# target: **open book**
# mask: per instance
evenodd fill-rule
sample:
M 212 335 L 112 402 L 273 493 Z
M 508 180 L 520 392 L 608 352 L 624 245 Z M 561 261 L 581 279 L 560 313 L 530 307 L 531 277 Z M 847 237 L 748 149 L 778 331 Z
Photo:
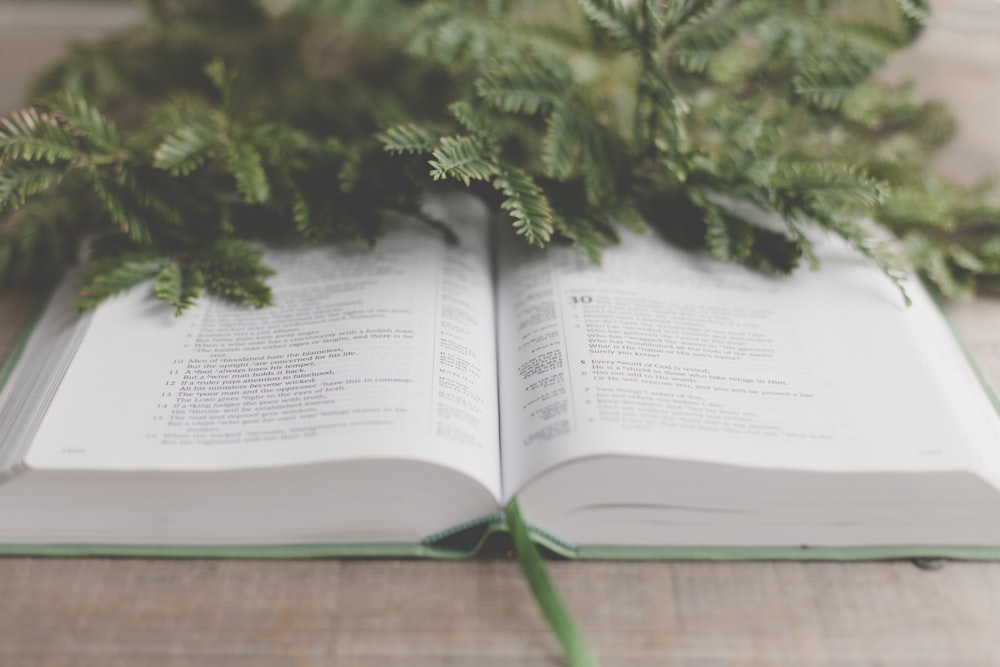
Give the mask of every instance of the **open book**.
M 9 375 L 0 405 L 0 550 L 123 553 L 327 553 L 452 555 L 448 537 L 502 526 L 502 507 L 514 496 L 538 540 L 563 553 L 577 556 L 804 555 L 803 546 L 864 555 L 983 554 L 1000 545 L 1000 419 L 933 300 L 915 283 L 908 286 L 912 308 L 873 266 L 832 242 L 824 249 L 822 270 L 776 279 L 674 249 L 652 236 L 626 235 L 597 268 L 570 247 L 537 250 L 491 229 L 490 214 L 476 199 L 458 196 L 433 201 L 431 214 L 455 225 L 457 245 L 416 221 L 389 216 L 387 236 L 373 249 L 357 245 L 269 251 L 276 305 L 257 311 L 206 299 L 182 318 L 138 288 L 81 317 L 71 312 L 72 282 L 56 291 Z

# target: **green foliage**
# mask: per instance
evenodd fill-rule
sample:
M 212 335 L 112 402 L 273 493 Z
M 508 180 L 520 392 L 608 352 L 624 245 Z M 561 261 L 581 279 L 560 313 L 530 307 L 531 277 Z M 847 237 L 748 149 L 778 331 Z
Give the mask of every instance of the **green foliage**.
M 489 150 L 473 138 L 466 136 L 447 136 L 441 138 L 432 152 L 433 158 L 429 163 L 432 168 L 430 173 L 434 181 L 449 178 L 462 181 L 467 187 L 472 180 L 488 180 L 497 169 Z
M 501 207 L 510 213 L 515 230 L 529 243 L 543 247 L 550 240 L 553 230 L 553 213 L 541 189 L 527 172 L 515 166 L 503 165 L 497 171 L 492 185 L 505 196 Z
M 208 118 L 192 118 L 172 131 L 156 149 L 153 155 L 153 166 L 166 170 L 176 176 L 185 176 L 204 164 L 207 160 L 215 156 L 219 148 L 218 128 L 210 114 Z
M 179 316 L 187 307 L 191 306 L 199 295 L 204 282 L 204 276 L 201 271 L 195 268 L 185 269 L 175 262 L 167 262 L 156 276 L 153 289 L 156 297 L 171 304 Z
M 410 123 L 408 124 L 389 128 L 380 137 L 383 144 L 388 151 L 396 153 L 428 153 L 434 151 L 442 137 L 429 128 L 421 127 Z
M 20 162 L 7 166 L 0 174 L 0 201 L 10 208 L 18 208 L 29 198 L 61 182 L 65 174 L 64 170 L 52 165 L 31 165 Z
M 477 95 L 491 105 L 506 113 L 534 114 L 557 105 L 565 98 L 570 81 L 568 72 L 547 67 L 544 61 L 521 60 L 517 62 L 511 62 L 487 69 L 475 82 Z
M 79 232 L 75 225 L 75 212 L 65 200 L 41 194 L 30 208 L 13 213 L 6 228 L 0 228 L 0 283 L 5 284 L 33 280 L 44 282 L 58 276 L 62 268 L 74 261 Z
M 259 251 L 238 240 L 232 239 L 222 239 L 213 246 L 206 249 L 194 257 L 190 271 L 192 285 L 203 280 L 206 287 L 212 292 L 228 300 L 238 303 L 246 303 L 259 308 L 271 303 L 271 292 L 263 279 L 273 274 L 272 270 L 261 264 Z
M 163 260 L 153 253 L 142 251 L 129 251 L 110 257 L 106 257 L 92 262 L 82 282 L 75 305 L 80 309 L 87 309 L 114 295 L 126 290 L 158 274 L 164 266 Z
M 636 13 L 625 8 L 619 0 L 580 0 L 579 5 L 589 20 L 604 30 L 619 43 L 620 47 L 632 49 L 638 46 L 639 27 Z
M 379 211 L 395 208 L 442 227 L 418 211 L 423 195 L 440 180 L 475 189 L 508 215 L 510 225 L 531 245 L 567 238 L 596 262 L 619 226 L 650 227 L 682 246 L 766 271 L 784 273 L 813 256 L 810 229 L 822 229 L 846 239 L 899 284 L 903 268 L 914 267 L 951 297 L 1000 288 L 1000 211 L 987 188 L 963 189 L 931 176 L 922 166 L 954 129 L 941 106 L 920 102 L 909 86 L 883 84 L 872 76 L 892 53 L 910 44 L 928 19 L 922 0 L 742 0 L 590 0 L 506 1 L 297 0 L 269 3 L 250 0 L 148 1 L 148 24 L 93 46 L 81 46 L 37 82 L 32 106 L 0 118 L 0 276 L 6 283 L 51 273 L 75 256 L 79 238 L 96 234 L 99 251 L 85 279 L 79 305 L 89 306 L 144 279 L 179 314 L 205 292 L 258 306 L 269 303 L 268 274 L 249 239 L 285 239 L 315 244 L 344 237 L 374 241 L 380 233 Z M 761 215 L 784 223 L 783 229 L 760 224 Z

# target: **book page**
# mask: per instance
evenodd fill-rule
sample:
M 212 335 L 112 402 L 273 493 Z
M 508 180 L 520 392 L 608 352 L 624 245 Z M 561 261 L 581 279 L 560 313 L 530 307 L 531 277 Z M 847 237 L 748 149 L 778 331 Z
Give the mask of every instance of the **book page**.
M 607 455 L 647 456 L 751 466 L 830 471 L 931 470 L 968 467 L 974 457 L 963 444 L 952 410 L 926 368 L 926 355 L 913 344 L 927 314 L 941 319 L 919 285 L 911 285 L 916 304 L 908 309 L 896 288 L 875 267 L 836 243 L 826 244 L 820 271 L 799 270 L 793 277 L 771 277 L 672 248 L 656 238 L 626 234 L 620 246 L 607 249 L 602 267 L 593 266 L 577 251 L 563 247 L 540 253 L 511 244 L 500 269 L 498 301 L 501 398 L 505 493 L 508 497 L 539 472 L 568 460 Z
M 450 245 L 440 232 L 416 220 L 387 216 L 385 236 L 372 248 L 359 244 L 268 251 L 264 260 L 278 272 L 270 279 L 275 305 L 261 309 L 238 307 L 208 298 L 180 317 L 151 297 L 147 284 L 100 307 L 26 459 L 32 467 L 108 469 L 219 469 L 291 465 L 343 459 L 394 458 L 436 462 L 472 474 L 499 495 L 494 326 L 487 212 L 479 201 L 470 197 L 437 200 L 428 213 L 453 225 L 461 241 Z

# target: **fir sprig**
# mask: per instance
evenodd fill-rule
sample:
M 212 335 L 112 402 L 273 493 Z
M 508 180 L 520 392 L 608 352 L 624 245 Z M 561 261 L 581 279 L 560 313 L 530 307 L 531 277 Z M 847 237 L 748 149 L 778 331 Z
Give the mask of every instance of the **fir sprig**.
M 949 296 L 1000 288 L 1000 211 L 987 188 L 967 190 L 932 177 L 922 164 L 949 136 L 953 124 L 939 105 L 922 103 L 908 87 L 884 85 L 872 76 L 891 53 L 910 44 L 927 20 L 927 5 L 919 0 L 800 2 L 789 0 L 590 0 L 508 1 L 288 0 L 275 7 L 252 0 L 201 0 L 192 3 L 152 2 L 147 26 L 89 47 L 82 46 L 38 82 L 35 103 L 0 120 L 0 276 L 9 283 L 69 262 L 82 235 L 96 233 L 100 252 L 87 275 L 79 305 L 88 306 L 139 281 L 152 280 L 153 292 L 180 313 L 203 291 L 260 306 L 269 302 L 265 267 L 248 239 L 279 236 L 314 244 L 338 238 L 377 239 L 384 207 L 418 214 L 422 195 L 439 180 L 470 187 L 492 199 L 527 242 L 540 246 L 563 236 L 596 261 L 618 226 L 652 227 L 683 246 L 767 271 L 786 272 L 813 255 L 808 229 L 821 228 L 845 238 L 896 282 L 907 265 L 921 272 Z M 784 221 L 784 229 L 760 224 L 760 214 Z

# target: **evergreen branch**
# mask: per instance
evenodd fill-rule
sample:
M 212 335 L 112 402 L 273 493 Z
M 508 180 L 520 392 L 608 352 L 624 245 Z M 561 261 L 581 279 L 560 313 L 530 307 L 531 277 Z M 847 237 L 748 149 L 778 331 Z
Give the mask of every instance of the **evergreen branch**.
M 841 38 L 847 40 L 856 46 L 867 43 L 868 48 L 887 54 L 904 46 L 912 40 L 911 24 L 900 14 L 898 20 L 873 20 L 869 17 L 848 15 L 836 19 L 836 31 Z M 840 46 L 835 46 L 831 51 L 837 50 Z M 885 0 L 879 3 L 885 5 Z
M 560 103 L 565 96 L 569 81 L 567 73 L 554 71 L 539 62 L 511 63 L 486 71 L 476 80 L 476 90 L 479 96 L 501 110 L 510 113 L 534 114 Z
M 27 278 L 36 277 L 46 281 L 59 275 L 65 266 L 74 261 L 78 232 L 72 227 L 76 212 L 70 208 L 65 200 L 48 193 L 35 199 L 26 207 L 17 211 L 7 222 L 6 229 L 0 230 L 0 284 L 12 284 Z
M 717 203 L 711 199 L 708 193 L 696 188 L 690 188 L 686 194 L 691 204 L 700 212 L 704 225 L 704 243 L 714 257 L 722 261 L 739 263 L 764 272 L 775 274 L 787 274 L 797 267 L 803 254 L 812 262 L 816 261 L 807 240 L 793 219 L 789 217 L 787 226 L 792 233 L 793 239 L 779 231 L 762 227 L 758 220 L 753 220 L 744 209 L 737 207 L 731 208 Z
M 364 156 L 359 151 L 348 151 L 343 157 L 343 161 L 340 168 L 337 173 L 337 181 L 341 191 L 347 193 L 354 191 L 361 177 L 362 161 Z
M 411 4 L 405 0 L 287 0 L 286 4 L 306 17 L 312 19 L 335 20 L 346 27 L 353 33 L 368 37 L 380 37 L 387 34 L 396 35 L 406 26 L 407 22 L 413 20 Z
M 222 239 L 205 251 L 192 261 L 192 268 L 202 272 L 205 287 L 208 292 L 227 300 L 237 303 L 245 303 L 259 308 L 270 304 L 272 297 L 270 289 L 263 280 L 274 272 L 260 262 L 261 252 L 236 239 Z
M 114 123 L 86 99 L 70 92 L 62 91 L 43 98 L 44 105 L 50 108 L 76 135 L 85 139 L 98 151 L 109 154 L 119 154 L 122 148 L 120 136 Z
M 462 181 L 467 187 L 472 180 L 488 180 L 498 171 L 494 158 L 486 152 L 480 142 L 468 136 L 448 136 L 441 138 L 438 147 L 433 150 L 433 159 L 429 163 L 432 168 L 431 175 L 434 180 L 449 178 Z
M 259 149 L 266 168 L 283 170 L 304 168 L 310 156 L 318 152 L 331 152 L 338 155 L 344 153 L 339 141 L 334 141 L 335 147 L 329 141 L 321 143 L 308 133 L 286 123 L 262 123 L 242 124 L 240 129 L 246 136 L 245 140 Z
M 141 246 L 148 246 L 153 242 L 148 217 L 149 212 L 138 195 L 134 174 L 130 171 L 124 170 L 118 173 L 108 175 L 95 171 L 90 173 L 88 181 L 101 206 L 113 224 L 132 241 Z
M 578 0 L 578 4 L 589 20 L 604 30 L 619 43 L 619 45 L 627 49 L 636 49 L 640 48 L 639 36 L 640 32 L 637 16 L 631 8 L 627 8 L 618 0 Z
M 513 220 L 513 228 L 530 244 L 542 246 L 549 241 L 554 230 L 554 214 L 544 193 L 527 172 L 513 165 L 501 165 L 496 171 L 492 184 L 495 189 L 503 194 L 504 199 L 500 206 L 508 212 Z
M 405 211 L 406 214 L 413 217 L 421 222 L 431 229 L 439 232 L 446 242 L 450 244 L 456 244 L 460 242 L 460 239 L 450 224 L 428 214 L 422 208 L 415 208 Z
M 920 269 L 941 293 L 951 298 L 960 299 L 966 299 L 972 296 L 974 284 L 968 271 L 960 271 L 951 261 L 945 248 L 933 247 L 927 251 L 919 265 Z
M 708 249 L 717 258 L 723 261 L 734 262 L 743 262 L 752 254 L 754 238 L 749 224 L 734 216 L 729 215 L 717 206 L 709 206 L 704 209 L 706 228 L 705 238 Z
M 13 112 L 0 120 L 0 160 L 6 161 L 21 160 L 33 161 L 38 160 L 54 163 L 58 161 L 70 162 L 78 159 L 81 153 L 79 142 L 75 134 L 63 123 L 59 117 L 35 108 L 29 108 Z
M 901 256 L 897 253 L 892 251 L 885 242 L 874 237 L 871 230 L 855 220 L 842 218 L 835 216 L 827 216 L 824 220 L 825 226 L 846 241 L 863 255 L 873 262 L 899 291 L 905 303 L 909 305 L 911 301 L 905 287 L 905 281 L 907 276 Z
M 66 174 L 65 169 L 47 164 L 17 162 L 0 167 L 0 211 L 10 208 L 15 209 L 23 205 L 27 199 L 62 182 Z
M 35 87 L 46 106 L 17 111 L 0 120 L 0 206 L 7 214 L 0 240 L 0 271 L 6 278 L 68 262 L 82 227 L 110 220 L 116 230 L 115 256 L 135 254 L 137 245 L 160 257 L 161 292 L 178 309 L 193 301 L 199 272 L 206 291 L 261 305 L 267 301 L 265 266 L 226 245 L 254 235 L 287 235 L 312 243 L 334 238 L 375 238 L 383 231 L 376 210 L 414 211 L 433 180 L 485 181 L 527 242 L 542 246 L 554 233 L 569 239 L 595 261 L 620 225 L 644 226 L 637 209 L 653 217 L 666 235 L 686 247 L 706 248 L 718 258 L 781 273 L 812 253 L 808 226 L 840 234 L 889 272 L 891 268 L 855 221 L 869 217 L 904 239 L 920 233 L 930 248 L 913 263 L 952 295 L 975 285 L 1000 288 L 1000 207 L 989 204 L 989 193 L 951 186 L 929 176 L 921 165 L 949 136 L 954 125 L 939 105 L 920 103 L 909 89 L 870 82 L 871 73 L 892 52 L 910 41 L 927 18 L 924 0 L 773 2 L 766 0 L 582 0 L 559 3 L 447 0 L 416 4 L 402 0 L 291 0 L 291 10 L 268 12 L 255 0 L 157 1 L 153 24 L 124 38 L 76 47 L 70 60 Z M 720 200 L 751 202 L 785 219 L 787 231 L 765 230 L 738 211 L 712 205 Z M 39 220 L 56 202 L 74 202 L 44 225 Z
M 498 134 L 494 125 L 495 119 L 464 101 L 460 101 L 448 105 L 448 112 L 468 133 L 481 141 L 491 152 L 498 150 Z
M 736 27 L 728 23 L 723 23 L 711 30 L 695 30 L 685 35 L 674 44 L 671 51 L 671 61 L 684 71 L 695 74 L 700 74 L 706 71 L 715 58 L 719 56 L 725 46 L 729 45 L 738 33 Z
M 222 100 L 221 106 L 224 113 L 231 111 L 233 96 L 233 85 L 236 78 L 235 72 L 229 69 L 221 58 L 217 58 L 208 63 L 203 69 L 204 74 L 207 76 L 221 96 Z
M 636 5 L 639 16 L 640 56 L 644 58 L 647 52 L 651 53 L 658 47 L 661 42 L 660 38 L 661 32 L 665 33 L 666 14 L 669 10 L 663 0 L 637 0 Z M 675 0 L 674 7 L 677 1 L 681 2 L 685 0 Z
M 816 60 L 804 67 L 792 80 L 792 86 L 796 93 L 810 103 L 823 110 L 836 109 L 854 91 L 857 86 L 867 78 L 879 63 L 866 61 L 856 57 L 841 55 L 835 59 Z
M 956 221 L 949 207 L 950 194 L 946 189 L 933 184 L 927 184 L 929 187 L 897 187 L 891 191 L 877 211 L 878 219 L 903 229 L 917 227 L 927 229 L 954 230 Z
M 313 224 L 313 217 L 312 208 L 304 195 L 298 187 L 292 186 L 292 220 L 296 228 L 303 238 L 310 242 L 317 242 L 321 239 L 322 235 Z
M 689 147 L 687 127 L 685 119 L 691 109 L 679 90 L 660 71 L 650 70 L 640 73 L 638 85 L 643 94 L 645 107 L 637 102 L 634 136 L 641 150 L 658 152 L 672 157 L 687 152 Z
M 647 220 L 635 207 L 631 202 L 617 200 L 613 200 L 606 203 L 609 220 L 615 224 L 620 225 L 639 234 L 647 234 L 650 230 Z M 609 242 L 617 242 L 617 237 L 613 235 L 609 238 Z
M 997 273 L 1000 268 L 1000 237 L 993 236 L 991 240 L 973 249 L 966 248 L 960 243 L 941 243 L 926 235 L 919 233 L 910 233 L 903 238 L 903 251 L 910 262 L 919 271 L 946 297 L 960 299 L 971 297 L 977 289 L 995 293 L 997 285 Z
M 609 234 L 589 219 L 578 216 L 570 217 L 556 213 L 553 218 L 553 224 L 554 232 L 573 242 L 574 246 L 584 253 L 590 262 L 596 265 L 600 265 L 602 258 L 602 249 L 610 243 L 617 241 L 617 237 Z
M 153 289 L 156 298 L 166 301 L 174 307 L 176 315 L 181 315 L 183 311 L 192 306 L 200 294 L 204 281 L 204 277 L 200 270 L 194 269 L 183 270 L 176 262 L 167 262 L 156 276 Z
M 382 143 L 385 150 L 391 153 L 407 153 L 411 154 L 431 152 L 437 147 L 441 137 L 437 132 L 425 126 L 410 123 L 389 128 L 377 136 Z
M 779 167 L 773 174 L 772 182 L 777 198 L 778 208 L 788 214 L 797 210 L 809 217 L 827 216 L 832 212 L 839 212 L 863 215 L 872 212 L 884 197 L 883 186 L 876 181 L 858 173 L 851 167 L 831 164 L 791 163 Z
M 710 15 L 717 7 L 721 0 L 676 0 L 675 2 L 667 3 L 660 32 L 660 40 L 666 40 L 682 29 L 689 29 Z
M 578 23 L 565 21 L 566 3 L 535 3 L 518 7 L 508 0 L 493 0 L 489 2 L 467 2 L 463 0 L 440 0 L 426 3 L 406 20 L 401 21 L 406 53 L 413 56 L 431 59 L 454 71 L 500 60 L 515 60 L 526 57 L 541 58 L 556 63 L 564 62 L 568 53 L 578 52 L 582 36 Z M 390 10 L 400 15 L 406 11 L 394 9 Z
M 798 266 L 803 254 L 809 255 L 798 240 L 788 238 L 784 233 L 752 225 L 750 229 L 753 235 L 753 241 L 752 252 L 742 260 L 743 264 L 755 269 L 774 274 L 790 274 Z
M 930 17 L 930 10 L 926 0 L 896 0 L 896 2 L 911 27 L 911 38 L 915 38 L 918 33 L 925 27 Z
M 500 54 L 524 52 L 516 46 L 520 40 L 509 32 L 502 23 L 486 20 L 479 14 L 467 15 L 449 3 L 437 3 L 431 2 L 417 12 L 407 36 L 406 45 L 408 52 L 416 56 L 432 58 L 452 68 L 458 68 L 473 63 L 482 62 L 493 56 Z
M 716 53 L 708 64 L 705 74 L 710 81 L 728 87 L 732 87 L 751 78 L 762 69 L 768 66 L 767 57 L 758 44 L 737 39 L 726 45 Z
M 217 128 L 200 123 L 186 125 L 175 130 L 156 148 L 153 157 L 153 166 L 169 171 L 173 175 L 188 175 L 219 151 L 219 140 Z
M 574 121 L 576 117 L 569 108 L 563 105 L 558 105 L 546 119 L 547 130 L 542 143 L 541 158 L 545 173 L 549 177 L 562 180 L 567 179 L 574 173 L 576 162 L 579 157 L 580 149 L 579 136 Z
M 74 302 L 74 306 L 80 310 L 91 308 L 110 297 L 156 276 L 164 265 L 164 260 L 155 254 L 143 251 L 131 251 L 115 257 L 109 257 L 93 261 L 83 278 L 78 297 Z
M 896 87 L 892 96 L 887 95 L 887 87 L 868 81 L 858 86 L 845 97 L 840 106 L 840 114 L 847 121 L 871 131 L 876 131 L 888 128 L 897 123 L 916 122 L 922 111 L 922 106 L 911 98 L 910 91 L 903 87 Z
M 222 150 L 231 174 L 235 179 L 239 192 L 247 203 L 266 203 L 270 200 L 271 192 L 270 185 L 263 164 L 262 156 L 256 147 L 248 141 L 228 139 L 222 145 Z
M 606 203 L 619 197 L 631 175 L 629 169 L 629 156 L 624 142 L 615 134 L 602 125 L 584 121 L 579 129 L 583 145 L 582 158 L 579 165 L 585 188 L 588 204 L 597 207 L 608 206 L 608 214 L 617 220 L 624 210 L 614 204 Z
M 544 176 L 562 181 L 568 182 L 578 177 L 583 181 L 585 196 L 588 204 L 599 207 L 605 205 L 609 207 L 608 216 L 613 219 L 617 219 L 617 212 L 609 202 L 619 194 L 619 183 L 627 178 L 628 166 L 627 149 L 619 137 L 602 124 L 594 122 L 588 111 L 574 105 L 558 104 L 546 118 L 547 131 L 542 139 L 540 155 Z
M 778 35 L 785 33 L 786 25 L 766 27 L 777 11 L 772 2 L 744 2 L 732 3 L 717 11 L 710 11 L 682 29 L 668 43 L 670 61 L 684 71 L 694 73 L 704 73 L 715 60 L 727 53 L 742 53 L 744 57 L 755 50 L 766 51 L 765 45 L 779 39 Z M 751 67 L 747 65 L 742 70 L 749 72 Z M 742 47 L 737 42 L 744 43 Z

